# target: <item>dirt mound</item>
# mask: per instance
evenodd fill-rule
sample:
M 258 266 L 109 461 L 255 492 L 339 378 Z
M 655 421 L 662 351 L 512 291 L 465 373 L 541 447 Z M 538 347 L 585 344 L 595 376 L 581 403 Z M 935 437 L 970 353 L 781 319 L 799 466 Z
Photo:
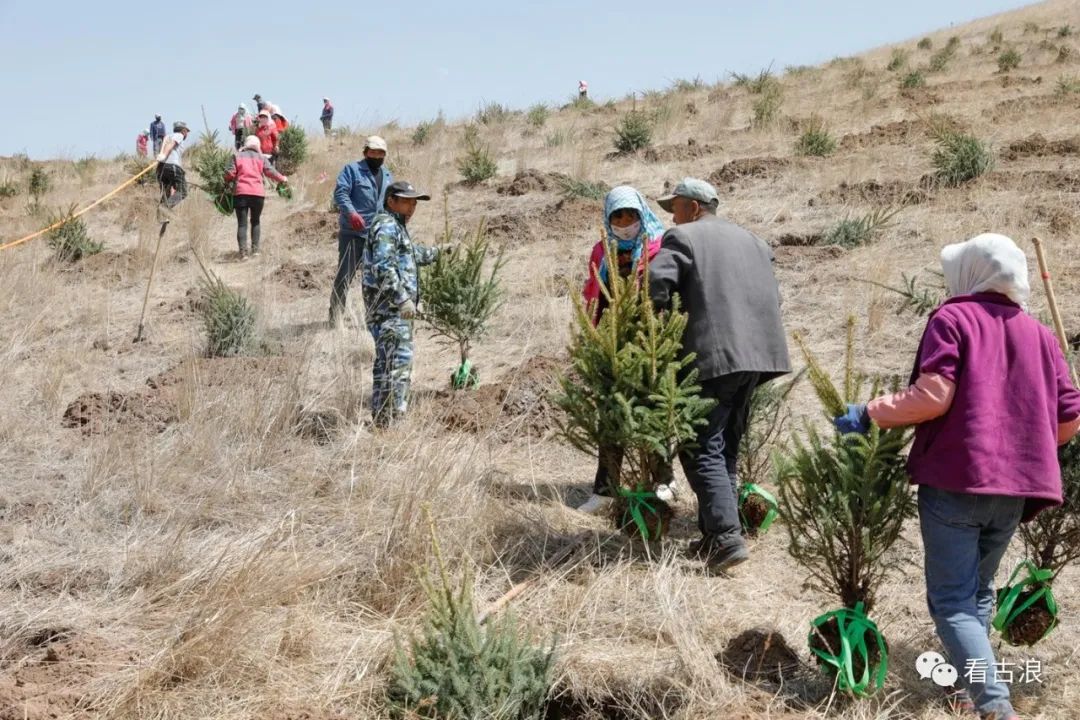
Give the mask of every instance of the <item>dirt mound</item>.
M 804 247 L 818 245 L 821 241 L 823 237 L 822 233 L 785 233 L 777 238 L 776 245 L 783 247 Z
M 822 246 L 784 246 L 778 247 L 774 250 L 776 267 L 787 270 L 804 270 L 821 262 L 842 257 L 846 252 L 844 248 L 836 245 L 826 245 Z
M 642 157 L 647 162 L 653 163 L 662 162 L 683 162 L 698 159 L 724 151 L 720 144 L 698 144 L 695 139 L 690 139 L 686 144 L 666 145 L 645 150 Z
M 81 396 L 68 405 L 63 415 L 62 424 L 64 428 L 80 428 L 84 435 L 100 434 L 111 430 L 118 426 L 141 427 L 152 432 L 160 433 L 170 424 L 177 420 L 177 413 L 173 404 L 151 392 L 123 393 L 112 391 L 103 393 L 88 393 Z
M 167 313 L 197 314 L 202 310 L 203 295 L 200 289 L 195 287 L 191 287 L 185 293 L 183 297 L 176 299 L 161 300 L 157 305 L 157 308 Z
M 1044 190 L 1072 193 L 1080 193 L 1080 171 L 1048 170 L 1030 170 L 1026 171 L 993 171 L 987 177 L 987 184 L 992 188 L 998 190 L 1025 192 Z
M 325 211 L 315 210 L 296 212 L 285 219 L 286 226 L 289 230 L 289 235 L 293 241 L 293 245 L 310 243 L 319 244 L 329 240 L 336 239 L 338 229 L 337 214 Z
M 903 144 L 909 141 L 914 137 L 925 135 L 925 127 L 921 122 L 907 120 L 903 120 L 879 125 L 874 125 L 866 132 L 844 135 L 837 144 L 842 151 L 889 144 Z
M 335 409 L 323 410 L 304 410 L 298 407 L 293 428 L 296 435 L 311 440 L 320 445 L 328 444 L 332 439 L 334 435 L 345 423 L 345 419 L 341 413 Z
M 984 116 L 988 117 L 994 122 L 1014 122 L 1018 115 L 1030 114 L 1039 111 L 1059 107 L 1064 108 L 1069 107 L 1080 108 L 1080 96 L 1073 98 L 1052 94 L 1014 98 L 1002 101 L 983 111 Z
M 47 629 L 36 633 L 25 642 L 24 656 L 17 666 L 6 668 L 0 665 L 0 720 L 45 720 L 55 718 L 86 719 L 99 716 L 92 702 L 92 682 L 97 677 L 118 671 L 123 665 L 132 663 L 135 657 L 123 655 L 100 638 L 73 633 L 63 629 Z
M 941 96 L 937 93 L 927 88 L 905 88 L 900 90 L 899 95 L 902 99 L 906 100 L 911 106 L 918 107 L 941 104 L 942 100 Z
M 1031 210 L 1031 222 L 1047 224 L 1051 232 L 1056 235 L 1066 235 L 1076 226 L 1076 216 L 1065 208 L 1058 206 L 1036 205 Z
M 133 279 L 136 256 L 135 251 L 130 249 L 119 252 L 107 250 L 83 258 L 69 267 L 71 271 L 104 283 L 130 283 Z
M 1012 142 L 1001 154 L 1002 158 L 1011 161 L 1028 157 L 1042 157 L 1080 154 L 1080 137 L 1075 137 L 1050 141 L 1037 132 L 1026 138 Z
M 333 277 L 333 270 L 329 266 L 312 263 L 303 263 L 292 260 L 288 260 L 272 274 L 275 279 L 288 287 L 305 292 L 321 291 L 329 287 Z
M 518 173 L 511 179 L 499 185 L 496 189 L 498 195 L 521 196 L 533 192 L 544 192 L 558 190 L 561 180 L 566 180 L 567 176 L 561 173 L 547 173 L 533 169 L 527 169 Z
M 539 212 L 538 220 L 542 228 L 558 228 L 561 233 L 577 231 L 592 226 L 599 227 L 602 222 L 602 201 L 575 197 L 561 199 L 546 207 Z
M 849 183 L 845 181 L 835 188 L 822 194 L 820 198 L 828 202 L 837 202 L 843 204 L 861 204 L 868 203 L 881 206 L 904 205 L 915 205 L 929 201 L 935 184 L 931 176 L 925 176 L 918 181 L 887 180 L 883 181 L 871 180 Z
M 525 214 L 518 212 L 513 212 L 493 216 L 486 221 L 486 230 L 488 237 L 497 240 L 509 241 L 515 243 L 523 243 L 532 242 L 535 238 L 529 221 Z
M 767 680 L 774 683 L 781 684 L 799 670 L 801 665 L 798 655 L 779 632 L 761 628 L 755 628 L 743 632 L 731 640 L 723 650 L 715 656 L 717 661 L 735 677 L 748 680 Z
M 788 160 L 783 158 L 769 157 L 756 157 L 754 158 L 739 158 L 731 161 L 709 176 L 708 180 L 716 186 L 725 185 L 731 186 L 735 183 L 746 179 L 759 178 L 770 178 L 778 175 L 792 163 Z
M 502 439 L 508 439 L 523 431 L 537 437 L 544 437 L 557 427 L 558 410 L 553 405 L 551 395 L 558 390 L 558 377 L 566 368 L 566 362 L 548 356 L 534 356 L 496 382 L 482 385 L 476 389 L 465 391 L 444 391 L 437 394 L 437 399 L 448 403 L 442 419 L 448 428 L 474 433 L 493 432 Z

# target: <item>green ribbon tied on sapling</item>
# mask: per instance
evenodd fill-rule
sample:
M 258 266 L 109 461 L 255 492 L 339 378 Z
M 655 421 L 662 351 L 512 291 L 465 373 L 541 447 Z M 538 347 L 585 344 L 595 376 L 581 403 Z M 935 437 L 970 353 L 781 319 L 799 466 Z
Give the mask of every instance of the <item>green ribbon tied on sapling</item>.
M 740 489 L 738 501 L 740 519 L 744 527 L 750 527 L 748 522 L 742 511 L 743 505 L 748 498 L 753 495 L 761 497 L 769 507 L 765 517 L 756 529 L 762 533 L 766 532 L 779 515 L 777 499 L 768 491 L 755 483 L 744 483 Z
M 825 650 L 811 646 L 812 652 L 822 661 L 836 670 L 839 689 L 860 696 L 866 696 L 875 690 L 883 687 L 888 665 L 887 648 L 884 638 L 873 621 L 866 616 L 863 603 L 859 601 L 854 608 L 843 608 L 825 613 L 812 621 L 813 628 L 808 636 L 811 642 L 818 633 L 820 627 L 831 620 L 836 619 L 840 641 L 840 652 L 834 655 Z M 867 634 L 871 636 L 879 651 L 880 660 L 876 671 L 871 675 Z M 862 671 L 856 679 L 853 662 L 857 655 L 862 662 Z
M 633 491 L 623 487 L 616 488 L 619 496 L 625 498 L 627 502 L 627 508 L 623 516 L 622 524 L 626 525 L 627 515 L 632 519 L 643 539 L 649 542 L 650 536 L 644 513 L 649 512 L 659 517 L 659 511 L 648 501 L 657 499 L 656 493 L 639 489 Z
M 998 609 L 992 621 L 992 627 L 1003 633 L 1025 611 L 1042 600 L 1045 607 L 1053 619 L 1046 631 L 1039 639 L 1045 638 L 1058 624 L 1058 607 L 1050 585 L 1053 575 L 1051 570 L 1038 568 L 1031 560 L 1026 559 L 1015 568 L 1006 585 L 998 591 L 997 598 Z M 1019 597 L 1029 591 L 1029 596 L 1018 604 Z M 1026 575 L 1017 581 L 1021 571 L 1026 571 Z M 1008 637 L 1005 633 L 1003 637 L 1008 641 Z

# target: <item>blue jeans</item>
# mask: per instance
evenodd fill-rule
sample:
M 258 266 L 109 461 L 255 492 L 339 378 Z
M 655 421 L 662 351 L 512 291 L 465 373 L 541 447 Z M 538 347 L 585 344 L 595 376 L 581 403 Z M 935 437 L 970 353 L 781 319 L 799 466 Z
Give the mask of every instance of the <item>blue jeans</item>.
M 993 579 L 1003 556 L 1020 520 L 1025 502 L 1024 498 L 954 493 L 921 484 L 918 493 L 920 524 L 925 554 L 925 574 L 929 611 L 950 662 L 957 669 L 960 684 L 968 690 L 980 714 L 995 713 L 1004 719 L 1013 713 L 1008 685 L 995 680 L 995 660 L 989 637 L 990 624 L 995 602 Z M 985 683 L 974 673 L 972 667 L 985 671 Z

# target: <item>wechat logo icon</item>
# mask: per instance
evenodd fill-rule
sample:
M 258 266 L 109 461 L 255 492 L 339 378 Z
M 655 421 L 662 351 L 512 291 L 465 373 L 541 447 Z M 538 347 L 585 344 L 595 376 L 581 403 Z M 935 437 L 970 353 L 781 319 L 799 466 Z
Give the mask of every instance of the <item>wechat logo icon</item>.
M 921 654 L 916 661 L 916 669 L 922 680 L 930 679 L 937 685 L 941 687 L 949 687 L 955 684 L 958 678 L 958 673 L 955 667 L 947 663 L 940 653 L 932 651 L 928 651 Z

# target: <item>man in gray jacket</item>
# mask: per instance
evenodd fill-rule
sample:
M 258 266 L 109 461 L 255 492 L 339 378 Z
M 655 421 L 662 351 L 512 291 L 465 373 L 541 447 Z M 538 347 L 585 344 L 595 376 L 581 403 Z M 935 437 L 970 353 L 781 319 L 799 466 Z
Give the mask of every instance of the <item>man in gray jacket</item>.
M 690 549 L 718 569 L 727 569 L 749 558 L 741 530 L 737 500 L 736 456 L 746 427 L 751 397 L 756 386 L 791 371 L 785 333 L 781 322 L 779 289 L 772 268 L 773 254 L 766 244 L 747 230 L 715 216 L 720 202 L 715 189 L 705 181 L 687 177 L 675 187 L 673 193 L 658 200 L 661 207 L 674 215 L 676 226 L 664 234 L 661 249 L 649 265 L 650 295 L 658 308 L 669 308 L 676 293 L 689 319 L 682 343 L 684 352 L 694 354 L 702 396 L 718 401 L 698 435 L 696 448 L 683 453 L 680 459 L 689 482 L 698 499 L 701 540 Z

